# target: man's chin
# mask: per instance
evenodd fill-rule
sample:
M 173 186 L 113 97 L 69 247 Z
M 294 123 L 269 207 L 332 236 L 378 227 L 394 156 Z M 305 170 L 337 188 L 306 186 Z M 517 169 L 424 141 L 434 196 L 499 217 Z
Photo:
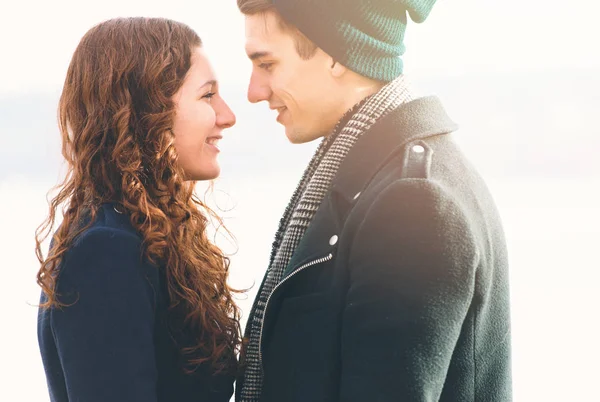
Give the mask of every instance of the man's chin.
M 297 136 L 296 137 L 293 133 L 291 134 L 290 135 L 286 129 L 286 135 L 290 143 L 295 144 L 301 144 L 306 142 L 301 138 Z
M 289 126 L 285 126 L 285 133 L 290 143 L 295 144 L 302 144 L 310 142 L 315 140 L 324 136 L 323 134 L 304 132 Z

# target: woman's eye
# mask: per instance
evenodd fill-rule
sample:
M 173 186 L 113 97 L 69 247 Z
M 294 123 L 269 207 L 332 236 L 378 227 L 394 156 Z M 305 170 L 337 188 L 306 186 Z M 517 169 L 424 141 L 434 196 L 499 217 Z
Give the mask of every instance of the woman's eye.
M 206 99 L 211 100 L 215 95 L 214 91 L 209 93 L 205 94 L 207 95 L 202 96 L 203 99 Z

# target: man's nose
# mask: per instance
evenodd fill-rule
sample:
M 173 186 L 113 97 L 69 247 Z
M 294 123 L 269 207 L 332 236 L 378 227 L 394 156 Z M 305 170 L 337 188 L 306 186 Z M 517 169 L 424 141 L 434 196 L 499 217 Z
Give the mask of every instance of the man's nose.
M 257 103 L 261 101 L 268 101 L 271 95 L 271 90 L 267 80 L 258 76 L 256 73 L 252 73 L 248 89 L 248 100 L 252 103 Z

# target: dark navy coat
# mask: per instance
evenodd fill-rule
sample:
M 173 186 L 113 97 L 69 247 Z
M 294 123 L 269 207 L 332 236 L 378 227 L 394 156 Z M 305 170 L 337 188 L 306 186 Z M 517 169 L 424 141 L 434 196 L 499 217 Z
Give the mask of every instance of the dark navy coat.
M 63 303 L 72 305 L 60 308 L 39 309 L 38 338 L 52 402 L 228 402 L 233 392 L 233 376 L 214 376 L 209 367 L 201 367 L 192 375 L 185 375 L 181 369 L 180 353 L 167 328 L 166 316 L 169 303 L 163 270 L 146 262 L 142 257 L 140 235 L 133 229 L 126 214 L 118 214 L 111 204 L 104 204 L 92 226 L 81 235 L 67 252 L 60 267 L 57 289 Z

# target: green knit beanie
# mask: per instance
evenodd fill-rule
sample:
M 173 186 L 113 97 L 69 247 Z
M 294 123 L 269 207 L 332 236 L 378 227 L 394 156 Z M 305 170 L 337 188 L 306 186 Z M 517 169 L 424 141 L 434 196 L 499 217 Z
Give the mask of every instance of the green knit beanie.
M 436 0 L 271 0 L 274 6 L 284 19 L 294 25 L 313 42 L 337 61 L 361 75 L 389 83 L 403 72 L 403 63 L 400 57 L 405 52 L 404 39 L 407 22 L 407 12 L 414 22 L 421 23 L 427 18 Z

